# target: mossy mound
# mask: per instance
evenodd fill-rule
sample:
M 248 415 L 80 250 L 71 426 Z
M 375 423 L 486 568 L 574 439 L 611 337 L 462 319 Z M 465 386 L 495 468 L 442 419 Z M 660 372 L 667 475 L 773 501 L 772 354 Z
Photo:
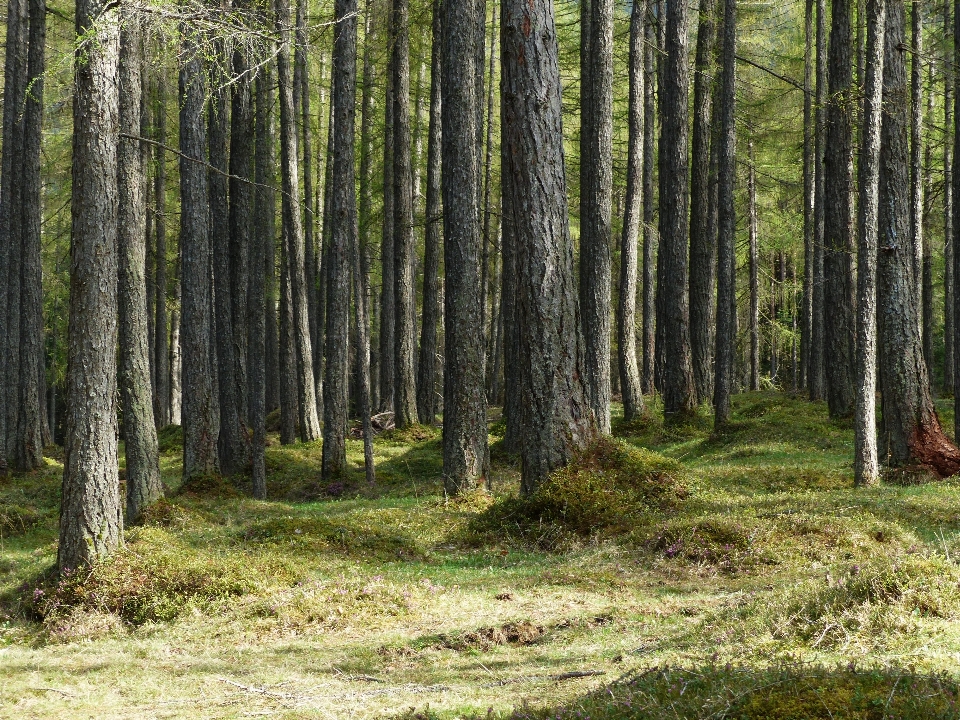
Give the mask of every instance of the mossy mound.
M 378 439 L 398 445 L 406 445 L 415 444 L 432 440 L 438 440 L 441 436 L 441 429 L 432 425 L 412 424 L 402 428 L 393 428 L 380 433 Z
M 219 499 L 236 498 L 242 495 L 238 487 L 232 482 L 230 478 L 218 475 L 204 475 L 189 478 L 183 482 L 177 490 L 175 494 L 196 498 Z
M 689 496 L 686 472 L 678 462 L 651 451 L 633 447 L 605 436 L 592 444 L 570 464 L 551 475 L 534 494 L 527 497 L 509 496 L 498 501 L 470 522 L 466 531 L 466 540 L 479 544 L 511 540 L 548 550 L 561 549 L 573 538 L 585 539 L 600 534 L 615 535 L 630 531 L 641 515 L 674 507 Z
M 672 519 L 658 524 L 645 541 L 646 546 L 667 560 L 680 560 L 699 566 L 714 568 L 730 575 L 736 575 L 751 569 L 759 563 L 768 563 L 772 561 L 755 540 L 756 528 L 740 520 L 725 516 L 716 515 L 697 518 Z
M 158 442 L 160 454 L 164 454 L 182 451 L 183 443 L 183 434 L 182 427 L 178 425 L 166 425 L 158 431 Z

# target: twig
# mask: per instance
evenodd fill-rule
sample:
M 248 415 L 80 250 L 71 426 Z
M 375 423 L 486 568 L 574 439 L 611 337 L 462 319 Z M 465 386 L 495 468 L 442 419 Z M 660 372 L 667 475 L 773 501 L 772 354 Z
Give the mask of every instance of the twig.
M 69 692 L 54 688 L 44 687 L 37 687 L 35 688 L 30 688 L 31 690 L 38 691 L 42 691 L 53 692 L 58 693 L 66 697 L 76 697 L 75 695 Z

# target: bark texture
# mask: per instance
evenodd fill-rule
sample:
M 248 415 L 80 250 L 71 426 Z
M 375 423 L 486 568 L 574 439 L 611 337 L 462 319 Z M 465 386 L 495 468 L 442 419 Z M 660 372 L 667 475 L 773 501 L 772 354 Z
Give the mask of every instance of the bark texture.
M 154 326 L 155 330 L 154 361 L 155 380 L 154 384 L 155 406 L 155 415 L 158 427 L 163 427 L 172 423 L 170 396 L 171 379 L 170 346 L 167 304 L 168 280 L 167 269 L 168 263 L 166 237 L 166 154 L 159 148 L 156 153 L 153 190 L 154 196 L 155 280 Z M 161 144 L 166 144 L 166 107 L 167 101 L 166 80 L 161 72 L 156 85 L 155 122 L 154 126 L 155 138 Z
M 814 174 L 815 197 L 814 216 L 814 254 L 810 357 L 808 371 L 808 379 L 811 401 L 823 400 L 826 396 L 826 384 L 824 362 L 825 323 L 824 312 L 824 210 L 826 191 L 825 182 L 824 147 L 827 87 L 826 36 L 826 17 L 825 0 L 817 0 L 816 54 L 815 143 Z

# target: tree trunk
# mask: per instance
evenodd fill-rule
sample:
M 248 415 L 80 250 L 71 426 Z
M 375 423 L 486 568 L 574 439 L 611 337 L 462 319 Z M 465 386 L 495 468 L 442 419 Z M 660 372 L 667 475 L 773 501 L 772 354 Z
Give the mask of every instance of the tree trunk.
M 647 2 L 635 2 L 631 12 L 629 70 L 629 124 L 626 198 L 621 243 L 619 299 L 617 316 L 618 356 L 621 390 L 625 420 L 630 421 L 640 416 L 644 410 L 636 348 L 637 255 L 639 234 L 642 223 L 643 192 L 644 96 L 644 26 Z
M 381 286 L 379 355 L 380 375 L 380 411 L 392 411 L 395 407 L 395 378 L 396 334 L 395 257 L 395 195 L 394 186 L 395 104 L 394 100 L 395 86 L 393 53 L 389 53 L 386 86 L 384 130 L 383 190 L 383 222 L 381 248 L 382 281 Z M 385 0 L 391 46 L 393 41 L 392 0 Z
M 341 476 L 346 472 L 345 440 L 348 429 L 348 348 L 350 301 L 351 259 L 356 243 L 357 218 L 354 149 L 356 93 L 356 18 L 357 0 L 338 0 L 335 9 L 336 18 L 332 64 L 333 88 L 332 92 L 334 140 L 331 198 L 330 236 L 326 256 L 326 339 L 324 393 L 324 420 L 322 462 L 322 476 L 326 481 Z M 356 299 L 357 305 L 362 306 L 362 298 L 358 292 Z
M 171 418 L 171 424 L 182 425 L 182 358 L 181 335 L 181 318 L 182 284 L 181 280 L 182 248 L 178 247 L 177 260 L 175 266 L 173 285 L 174 285 L 174 301 L 172 307 L 170 322 L 171 334 L 169 365 L 169 386 L 170 390 L 169 399 Z
M 419 422 L 431 426 L 435 421 L 437 408 L 436 395 L 437 335 L 440 311 L 439 294 L 439 271 L 441 245 L 443 238 L 441 179 L 441 106 L 442 44 L 443 40 L 441 0 L 433 0 L 433 11 L 430 107 L 428 139 L 425 223 L 421 342 L 417 383 L 418 414 Z
M 522 491 L 530 495 L 554 469 L 562 466 L 597 435 L 597 426 L 581 379 L 584 362 L 583 340 L 580 336 L 573 264 L 573 246 L 569 235 L 563 152 L 561 87 L 552 3 L 547 0 L 507 0 L 503 6 L 502 47 L 503 77 L 502 81 L 504 177 L 509 177 L 509 224 L 516 249 L 519 348 L 516 356 L 520 366 Z
M 281 229 L 282 240 L 280 251 L 280 317 L 279 322 L 280 344 L 279 354 L 280 360 L 279 372 L 280 376 L 280 444 L 291 444 L 296 442 L 298 418 L 300 413 L 297 386 L 296 340 L 294 334 L 294 320 L 292 302 L 292 293 L 289 270 L 290 266 L 288 244 L 286 240 L 286 231 Z
M 504 450 L 511 453 L 521 452 L 523 409 L 521 397 L 522 377 L 520 359 L 520 321 L 518 300 L 519 288 L 518 261 L 519 241 L 513 221 L 513 203 L 514 191 L 509 171 L 510 163 L 509 148 L 501 137 L 501 148 L 502 247 L 501 296 L 501 310 L 504 326 L 504 398 L 503 415 L 505 423 L 503 442 Z M 503 134 L 510 118 L 505 96 L 501 87 L 501 128 Z M 501 13 L 501 57 L 505 59 L 507 30 L 506 15 Z
M 719 106 L 715 108 L 715 114 L 719 114 L 719 130 L 716 138 L 718 169 L 717 207 L 718 211 L 718 246 L 716 356 L 714 390 L 715 427 L 719 428 L 730 421 L 734 373 L 734 355 L 736 348 L 736 218 L 735 201 L 736 151 L 735 128 L 736 42 L 736 0 L 725 0 L 723 17 Z
M 642 369 L 641 384 L 645 395 L 654 393 L 655 327 L 655 261 L 657 238 L 654 223 L 654 190 L 655 122 L 655 97 L 654 93 L 655 75 L 654 50 L 656 43 L 654 23 L 648 10 L 645 27 L 644 86 L 644 123 L 642 192 L 643 196 L 642 325 Z
M 75 63 L 73 160 L 70 314 L 68 332 L 67 413 L 58 557 L 58 569 L 63 572 L 96 562 L 116 549 L 122 541 L 122 519 L 117 460 L 116 391 L 118 182 L 117 136 L 119 129 L 118 79 L 119 31 L 118 8 L 82 0 L 76 6 L 76 35 L 83 36 L 97 23 L 97 41 L 77 52 Z
M 211 304 L 208 171 L 204 166 L 207 148 L 207 138 L 204 120 L 204 105 L 207 93 L 204 70 L 196 40 L 188 34 L 183 41 L 186 60 L 180 72 L 180 151 L 181 218 L 180 243 L 182 258 L 181 276 L 182 320 L 181 337 L 184 455 L 183 478 L 187 480 L 193 477 L 214 474 L 217 470 L 217 434 L 210 350 Z
M 691 417 L 696 411 L 696 396 L 691 361 L 687 288 L 688 202 L 687 185 L 688 74 L 687 55 L 687 5 L 679 0 L 666 0 L 666 34 L 661 107 L 660 182 L 660 245 L 658 257 L 658 275 L 663 315 L 657 318 L 663 326 L 664 367 L 663 398 L 665 417 L 670 420 Z
M 711 336 L 714 328 L 713 299 L 717 252 L 710 228 L 710 176 L 711 113 L 712 87 L 714 75 L 715 17 L 715 0 L 700 0 L 696 53 L 696 70 L 694 82 L 692 156 L 690 182 L 690 276 L 689 280 L 690 332 L 694 379 L 699 404 L 707 401 L 712 397 L 713 363 Z
M 365 314 L 368 330 L 368 340 L 370 340 L 374 320 L 371 306 L 369 268 L 369 255 L 372 244 L 372 235 L 374 219 L 373 208 L 374 177 L 373 166 L 374 153 L 373 140 L 373 128 L 375 109 L 374 87 L 376 70 L 373 55 L 373 51 L 376 41 L 376 24 L 373 18 L 373 0 L 365 0 L 361 111 L 361 150 L 359 188 L 359 245 L 362 282 L 366 293 L 361 297 L 365 305 Z M 378 407 L 377 389 L 379 384 L 374 381 L 371 369 L 370 403 L 372 409 Z M 371 349 L 368 360 L 372 364 L 374 355 Z
M 960 451 L 944 434 L 934 408 L 920 339 L 914 261 L 915 255 L 909 233 L 910 204 L 908 168 L 908 137 L 909 115 L 904 53 L 905 23 L 903 0 L 889 0 L 887 16 L 883 84 L 883 115 L 881 131 L 878 290 L 880 337 L 880 368 L 883 392 L 883 420 L 887 457 L 893 467 L 916 464 L 931 468 L 942 478 L 960 472 Z
M 826 109 L 825 164 L 824 284 L 825 288 L 824 302 L 825 338 L 824 350 L 828 406 L 832 418 L 852 415 L 854 399 L 854 297 L 852 223 L 853 219 L 852 94 L 851 21 L 850 0 L 833 0 L 829 51 L 829 98 Z
M 481 282 L 481 243 L 478 220 L 478 156 L 475 144 L 478 97 L 473 72 L 479 50 L 470 31 L 478 22 L 475 0 L 448 0 L 445 6 L 441 76 L 443 85 L 442 140 L 442 171 L 445 286 L 445 347 L 443 467 L 445 491 L 452 495 L 488 485 L 488 464 L 485 389 L 485 345 L 481 322 L 483 300 Z
M 911 105 L 910 142 L 910 229 L 914 253 L 914 280 L 916 297 L 920 300 L 920 308 L 923 304 L 922 294 L 923 250 L 924 246 L 923 227 L 924 204 L 923 185 L 923 97 L 922 76 L 923 52 L 921 24 L 922 20 L 922 5 L 918 0 L 911 4 L 912 47 L 911 62 L 911 87 L 910 91 Z M 922 337 L 923 330 L 922 313 L 917 313 Z
M 856 485 L 868 485 L 877 481 L 880 474 L 877 443 L 876 408 L 877 354 L 877 270 L 881 124 L 884 66 L 884 41 L 886 18 L 886 0 L 868 0 L 867 41 L 863 111 L 863 145 L 860 163 L 860 208 L 858 240 L 857 364 L 857 383 L 854 421 L 855 439 L 854 473 Z
M 492 210 L 491 205 L 492 192 L 491 181 L 492 176 L 494 125 L 493 120 L 494 92 L 494 82 L 496 63 L 496 47 L 495 47 L 498 4 L 494 3 L 492 13 L 492 22 L 490 40 L 488 83 L 486 103 L 486 147 L 483 171 L 484 176 L 483 187 L 483 203 L 481 208 L 483 215 L 483 222 L 481 272 L 481 326 L 484 330 L 484 338 L 485 348 L 489 348 L 494 333 L 493 322 L 487 323 L 487 304 L 490 296 L 488 278 L 490 261 L 491 229 Z M 485 335 L 489 326 L 490 336 Z M 496 314 L 491 309 L 491 316 Z M 494 267 L 497 260 L 494 256 Z M 496 306 L 491 302 L 491 308 Z M 485 349 L 489 358 L 490 353 Z
M 166 157 L 164 151 L 158 148 L 156 155 L 154 181 L 154 225 L 156 254 L 155 271 L 155 327 L 154 362 L 156 381 L 154 389 L 155 396 L 157 425 L 161 427 L 171 424 L 170 387 L 170 354 L 169 327 L 167 319 L 167 293 L 168 289 L 167 272 L 166 217 Z M 165 76 L 161 73 L 157 81 L 157 94 L 155 110 L 155 139 L 162 144 L 166 144 L 166 109 L 167 97 Z
M 805 0 L 805 32 L 803 126 L 803 195 L 804 271 L 801 317 L 801 350 L 799 387 L 808 388 L 812 354 L 815 236 L 814 222 L 815 200 L 813 117 L 812 95 L 813 89 L 813 22 L 814 0 Z
M 752 140 L 748 144 L 749 152 L 748 183 L 748 219 L 750 295 L 750 305 L 749 328 L 750 339 L 749 390 L 754 391 L 759 390 L 760 360 L 759 305 L 759 259 L 757 229 L 756 186 L 753 145 Z
M 955 323 L 954 304 L 955 282 L 954 268 L 953 215 L 954 198 L 953 187 L 953 92 L 954 74 L 953 59 L 950 53 L 951 25 L 950 0 L 944 0 L 943 8 L 944 66 L 943 72 L 944 82 L 944 129 L 945 139 L 943 150 L 944 228 L 944 390 L 948 393 L 952 393 L 954 384 L 954 327 Z
M 126 517 L 128 524 L 137 521 L 143 509 L 164 495 L 160 475 L 158 440 L 152 402 L 152 391 L 147 333 L 147 308 L 145 268 L 146 250 L 146 155 L 144 143 L 121 137 L 118 144 L 118 232 L 119 282 L 118 293 L 120 372 L 119 379 L 122 407 L 126 465 Z M 133 136 L 140 134 L 141 121 L 143 44 L 137 22 L 128 22 L 121 32 L 119 67 L 120 96 L 119 103 L 120 132 Z
M 824 159 L 824 144 L 826 124 L 827 73 L 826 68 L 826 15 L 825 0 L 817 0 L 817 18 L 816 41 L 817 50 L 816 85 L 814 184 L 814 260 L 811 345 L 808 373 L 808 380 L 811 400 L 818 401 L 826 398 L 825 359 L 825 326 L 824 307 L 825 303 L 824 260 L 825 203 L 826 190 Z
M 394 0 L 392 21 L 394 96 L 393 132 L 394 136 L 393 172 L 394 198 L 394 291 L 396 306 L 395 313 L 395 391 L 394 406 L 396 427 L 401 428 L 416 422 L 415 349 L 413 262 L 415 248 L 413 232 L 413 205 L 411 152 L 409 69 L 409 13 L 408 0 Z

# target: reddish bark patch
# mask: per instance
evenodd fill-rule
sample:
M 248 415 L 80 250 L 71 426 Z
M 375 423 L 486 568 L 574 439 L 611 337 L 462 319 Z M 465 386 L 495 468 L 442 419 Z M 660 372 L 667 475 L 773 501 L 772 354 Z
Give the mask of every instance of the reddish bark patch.
M 933 422 L 919 425 L 916 429 L 910 443 L 912 457 L 921 465 L 930 469 L 940 478 L 946 478 L 960 473 L 960 450 L 944 433 L 938 420 L 934 419 Z

